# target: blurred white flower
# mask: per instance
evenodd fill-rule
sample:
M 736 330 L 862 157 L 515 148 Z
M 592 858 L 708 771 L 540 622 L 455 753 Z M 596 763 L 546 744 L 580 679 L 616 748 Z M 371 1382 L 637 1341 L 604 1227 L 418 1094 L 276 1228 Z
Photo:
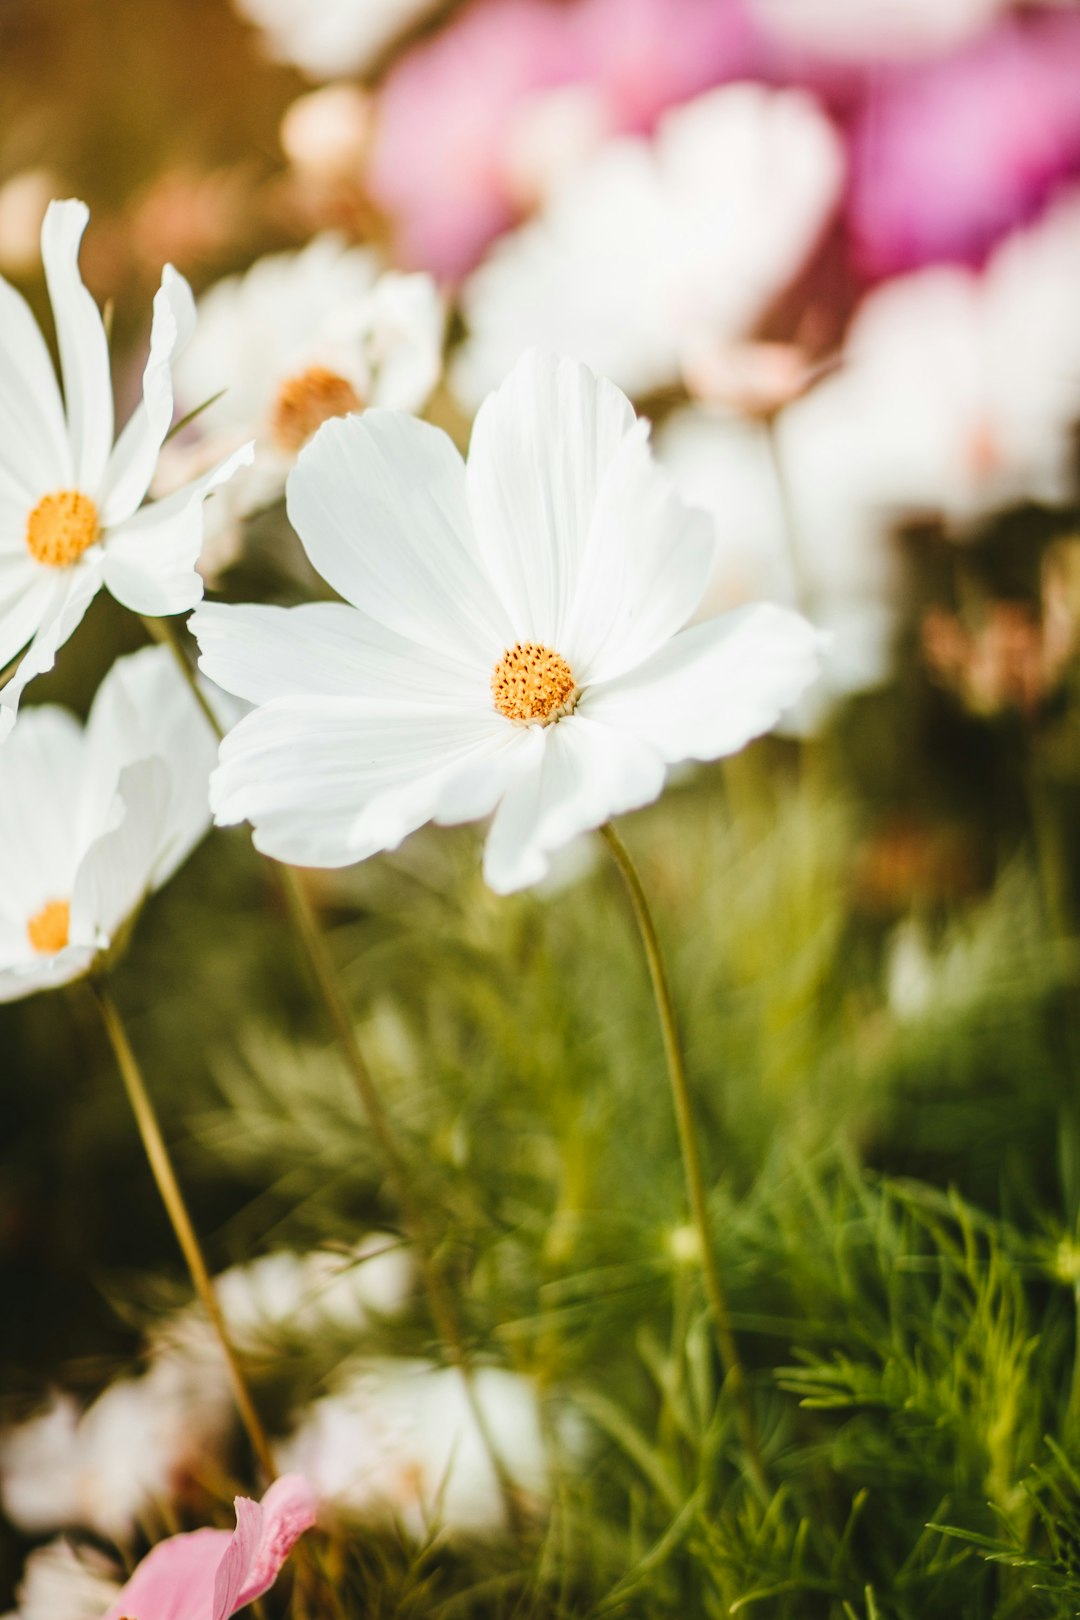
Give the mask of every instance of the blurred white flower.
M 462 304 L 470 334 L 456 357 L 451 379 L 462 400 L 473 405 L 501 381 L 524 349 L 535 343 L 581 358 L 634 396 L 675 383 L 699 350 L 745 335 L 802 266 L 820 237 L 838 198 L 843 176 L 842 143 L 824 114 L 806 94 L 743 84 L 717 90 L 665 116 L 654 142 L 629 137 L 610 142 L 555 187 L 539 217 L 502 239 L 463 287 Z
M 17 1609 L 3 1620 L 101 1620 L 122 1588 L 116 1565 L 95 1548 L 59 1539 L 32 1550 L 28 1556 L 16 1595 Z
M 336 84 L 322 87 L 297 98 L 287 109 L 281 120 L 280 135 L 282 147 L 288 159 L 298 170 L 317 179 L 332 177 L 358 178 L 370 135 L 372 112 L 370 97 L 354 85 Z
M 44 1412 L 0 1436 L 0 1499 L 8 1519 L 28 1535 L 80 1527 L 121 1543 L 129 1541 L 147 1511 L 172 1499 L 187 1477 L 206 1468 L 211 1457 L 220 1459 L 233 1424 L 230 1387 L 225 1373 L 195 1377 L 178 1359 L 157 1357 L 143 1376 L 116 1381 L 83 1412 L 70 1395 L 56 1395 Z
M 657 433 L 657 453 L 686 503 L 704 508 L 715 520 L 718 543 L 712 576 L 697 616 L 701 618 L 754 601 L 772 601 L 805 613 L 829 637 L 822 653 L 821 675 L 807 696 L 781 721 L 781 729 L 800 733 L 817 728 L 833 700 L 879 685 L 890 672 L 899 598 L 897 565 L 880 512 L 863 492 L 859 462 L 850 453 L 844 416 L 824 409 L 812 393 L 782 412 L 774 428 L 713 408 L 687 407 L 672 414 Z
M 239 14 L 263 31 L 266 49 L 274 59 L 296 65 L 313 78 L 328 79 L 363 73 L 401 34 L 434 10 L 438 0 L 321 0 L 314 6 L 307 0 L 233 0 Z
M 58 188 L 55 176 L 47 169 L 36 168 L 18 172 L 0 186 L 0 271 L 21 276 L 36 269 L 39 257 L 41 230 L 48 207 Z
M 362 1364 L 336 1392 L 312 1403 L 291 1436 L 277 1449 L 282 1466 L 304 1474 L 321 1504 L 368 1521 L 394 1520 L 416 1539 L 425 1539 L 435 1527 L 477 1535 L 505 1529 L 505 1505 L 489 1451 L 477 1424 L 460 1371 L 419 1361 L 385 1359 Z M 525 1496 L 542 1501 L 550 1491 L 550 1468 L 542 1430 L 538 1391 L 532 1382 L 507 1370 L 481 1367 L 472 1373 L 473 1392 L 510 1478 Z
M 1075 488 L 1073 430 L 1080 414 L 1080 197 L 1074 195 L 1029 229 L 1007 240 L 981 274 L 954 267 L 936 267 L 890 282 L 870 294 L 856 314 L 845 348 L 845 366 L 817 390 L 818 409 L 834 414 L 869 494 L 890 514 L 941 516 L 958 530 L 1004 506 L 1027 499 L 1050 503 L 1066 502 Z
M 146 896 L 165 883 L 209 827 L 207 784 L 216 741 L 167 648 L 149 648 L 117 661 L 97 692 L 85 730 L 67 711 L 53 706 L 34 707 L 22 716 L 0 755 L 0 1002 L 69 982 L 85 974 L 113 943 Z
M 142 507 L 173 412 L 171 366 L 193 329 L 194 309 L 188 284 L 168 265 L 155 299 L 150 353 L 143 379 L 143 398 L 116 442 L 108 347 L 101 315 L 79 276 L 78 250 L 89 212 L 81 202 L 51 203 L 42 228 L 42 257 L 56 325 L 64 387 L 63 402 L 45 342 L 26 303 L 11 285 L 0 282 L 0 667 L 29 643 L 16 674 L 0 690 L 0 738 L 10 730 L 22 691 L 33 676 L 48 671 L 102 584 L 124 605 L 140 614 L 171 614 L 189 610 L 203 593 L 195 565 L 201 548 L 203 499 L 251 454 L 246 448 L 167 498 Z
M 253 821 L 257 846 L 278 859 L 339 867 L 392 847 L 429 819 L 448 825 L 495 814 L 485 849 L 485 876 L 500 893 L 534 884 L 547 874 L 550 855 L 580 833 L 659 796 L 670 764 L 732 753 L 773 724 L 815 678 L 819 636 L 804 620 L 773 606 L 754 606 L 684 630 L 708 584 L 715 545 L 708 518 L 685 508 L 650 454 L 645 424 L 618 390 L 577 362 L 534 353 L 525 357 L 475 419 L 468 469 L 446 435 L 408 416 L 380 411 L 325 425 L 288 481 L 289 514 L 313 565 L 347 601 L 287 608 L 209 606 L 192 619 L 204 671 L 226 689 L 260 706 L 229 733 L 211 784 L 218 822 Z
M 249 438 L 256 440 L 255 460 L 216 505 L 207 542 L 210 568 L 235 549 L 235 529 L 244 516 L 280 497 L 296 454 L 326 420 L 371 406 L 415 412 L 423 406 L 440 375 L 444 314 L 438 291 L 429 276 L 382 271 L 376 255 L 324 234 L 298 252 L 265 256 L 244 275 L 223 279 L 200 299 L 198 329 L 175 371 L 177 397 L 185 413 L 213 401 L 193 423 L 194 442 L 177 442 L 163 462 L 163 475 L 171 481 Z
M 765 27 L 791 45 L 843 59 L 912 58 L 946 50 L 986 27 L 996 15 L 1006 10 L 1013 0 L 749 0 L 750 10 Z

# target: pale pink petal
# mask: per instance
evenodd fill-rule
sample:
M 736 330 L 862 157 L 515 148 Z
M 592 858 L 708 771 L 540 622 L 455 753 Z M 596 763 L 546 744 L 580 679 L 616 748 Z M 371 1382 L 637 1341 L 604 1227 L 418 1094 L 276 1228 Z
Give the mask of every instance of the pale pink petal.
M 301 1475 L 291 1474 L 276 1480 L 258 1504 L 246 1498 L 236 1498 L 237 1527 L 218 1570 L 214 1590 L 213 1620 L 224 1620 L 269 1590 L 299 1537 L 315 1523 L 315 1499 L 309 1483 Z M 158 1620 L 145 1614 L 138 1620 Z

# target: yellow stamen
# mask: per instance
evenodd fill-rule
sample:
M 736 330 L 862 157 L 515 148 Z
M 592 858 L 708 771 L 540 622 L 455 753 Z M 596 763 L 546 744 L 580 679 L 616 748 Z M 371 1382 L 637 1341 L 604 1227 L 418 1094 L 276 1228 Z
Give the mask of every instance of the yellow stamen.
M 50 900 L 28 921 L 27 932 L 32 948 L 41 955 L 55 954 L 66 947 L 69 941 L 70 907 L 68 900 Z
M 492 673 L 491 688 L 496 708 L 511 720 L 524 722 L 533 721 L 548 724 L 571 712 L 577 697 L 576 683 L 569 665 L 561 655 L 540 643 L 518 643 L 506 652 Z
M 26 532 L 26 543 L 31 556 L 39 563 L 54 568 L 71 567 L 98 538 L 100 527 L 96 505 L 90 497 L 78 490 L 61 490 L 43 496 L 29 515 Z
M 289 454 L 297 454 L 325 421 L 362 409 L 362 402 L 352 382 L 321 365 L 314 365 L 303 372 L 289 378 L 281 385 L 271 411 L 269 422 L 271 435 L 278 448 Z

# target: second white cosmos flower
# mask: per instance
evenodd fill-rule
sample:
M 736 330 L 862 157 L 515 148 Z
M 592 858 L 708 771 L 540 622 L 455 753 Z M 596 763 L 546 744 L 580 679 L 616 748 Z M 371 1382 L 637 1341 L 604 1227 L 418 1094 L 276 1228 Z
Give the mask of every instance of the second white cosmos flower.
M 670 764 L 727 755 L 772 726 L 816 675 L 819 636 L 800 616 L 769 605 L 752 606 L 685 629 L 708 583 L 715 545 L 710 521 L 682 505 L 647 447 L 648 429 L 619 390 L 578 363 L 534 352 L 526 355 L 477 415 L 467 467 L 445 434 L 404 414 L 376 411 L 326 424 L 302 454 L 288 484 L 288 512 L 314 566 L 346 600 L 292 608 L 204 605 L 191 620 L 206 674 L 256 707 L 226 738 L 212 782 L 212 809 L 222 825 L 250 819 L 261 851 L 300 864 L 341 867 L 395 846 L 427 820 L 451 825 L 495 813 L 486 847 L 485 877 L 501 893 L 530 885 L 546 875 L 551 853 L 580 833 L 658 797 Z

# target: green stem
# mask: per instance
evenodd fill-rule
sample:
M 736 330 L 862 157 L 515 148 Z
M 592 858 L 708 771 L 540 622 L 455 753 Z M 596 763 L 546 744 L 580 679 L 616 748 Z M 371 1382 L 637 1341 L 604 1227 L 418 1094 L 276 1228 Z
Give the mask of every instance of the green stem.
M 414 1193 L 408 1167 L 396 1141 L 378 1090 L 358 1042 L 337 969 L 324 934 L 296 868 L 266 857 L 266 865 L 280 891 L 294 934 L 300 943 L 314 983 L 336 1037 L 340 1052 L 384 1161 L 393 1194 L 401 1210 L 406 1229 L 415 1246 L 436 1331 L 450 1359 L 462 1377 L 472 1415 L 495 1469 L 510 1525 L 517 1530 L 521 1520 L 514 1486 L 476 1394 L 462 1328 L 436 1254 L 436 1243 L 419 1198 Z M 153 639 L 169 645 L 203 712 L 220 741 L 225 733 L 186 655 L 173 618 L 143 620 Z
M 703 1271 L 719 1355 L 736 1402 L 737 1421 L 752 1478 L 760 1490 L 765 1490 L 765 1478 L 745 1373 L 737 1349 L 725 1293 L 711 1238 L 706 1190 L 691 1101 L 669 983 L 656 929 L 644 889 L 632 858 L 611 823 L 599 828 L 627 889 L 644 948 L 659 1017 L 692 1214 L 699 1241 Z
M 228 1333 L 207 1266 L 168 1153 L 147 1088 L 116 1005 L 102 980 L 91 980 L 91 988 L 113 1050 L 153 1176 L 197 1292 L 222 1349 L 238 1410 L 256 1457 L 268 1482 L 275 1478 L 275 1468 L 271 1448 Z

